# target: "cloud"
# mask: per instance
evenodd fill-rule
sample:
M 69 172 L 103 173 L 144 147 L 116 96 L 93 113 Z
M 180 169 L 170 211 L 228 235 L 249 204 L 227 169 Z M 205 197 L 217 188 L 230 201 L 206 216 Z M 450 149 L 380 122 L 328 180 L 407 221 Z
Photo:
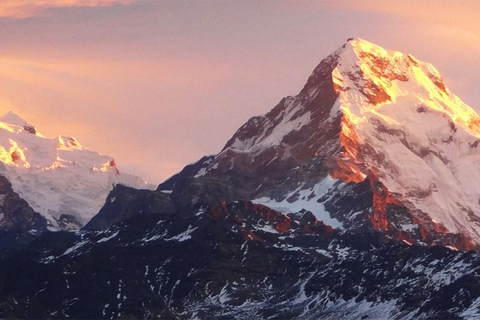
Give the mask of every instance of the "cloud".
M 106 7 L 118 4 L 126 5 L 131 3 L 135 0 L 2 0 L 0 3 L 0 18 L 3 17 L 18 19 L 29 17 L 40 14 L 46 10 L 54 8 L 71 7 Z

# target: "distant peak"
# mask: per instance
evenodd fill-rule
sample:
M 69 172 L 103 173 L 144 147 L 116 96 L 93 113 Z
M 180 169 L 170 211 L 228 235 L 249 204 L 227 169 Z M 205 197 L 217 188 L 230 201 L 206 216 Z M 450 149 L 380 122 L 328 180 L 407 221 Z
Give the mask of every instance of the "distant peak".
M 4 114 L 5 115 L 0 116 L 0 121 L 6 123 L 17 126 L 23 126 L 28 125 L 32 126 L 27 121 L 12 111 L 10 111 Z

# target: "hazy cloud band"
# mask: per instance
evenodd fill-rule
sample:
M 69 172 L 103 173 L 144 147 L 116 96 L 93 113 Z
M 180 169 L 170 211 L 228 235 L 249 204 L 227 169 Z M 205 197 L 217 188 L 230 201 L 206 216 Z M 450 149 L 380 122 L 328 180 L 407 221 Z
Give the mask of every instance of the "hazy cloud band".
M 40 14 L 45 10 L 53 8 L 70 7 L 106 7 L 118 4 L 130 4 L 135 0 L 2 0 L 0 3 L 0 18 L 4 17 L 20 19 Z

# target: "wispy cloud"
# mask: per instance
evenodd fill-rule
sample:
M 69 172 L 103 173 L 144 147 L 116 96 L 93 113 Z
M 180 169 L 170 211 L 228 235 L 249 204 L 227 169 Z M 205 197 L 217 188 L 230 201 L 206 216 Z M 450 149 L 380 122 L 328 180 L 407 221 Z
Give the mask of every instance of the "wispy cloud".
M 28 17 L 40 14 L 46 10 L 53 8 L 72 7 L 106 7 L 118 4 L 130 4 L 135 0 L 2 0 L 0 3 L 0 18 L 5 17 L 19 19 Z

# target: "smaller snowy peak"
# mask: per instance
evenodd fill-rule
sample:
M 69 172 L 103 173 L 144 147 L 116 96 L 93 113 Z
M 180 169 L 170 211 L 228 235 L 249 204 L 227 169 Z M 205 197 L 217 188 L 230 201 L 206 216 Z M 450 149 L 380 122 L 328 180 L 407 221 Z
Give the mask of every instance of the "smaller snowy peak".
M 72 136 L 60 135 L 52 139 L 47 138 L 38 133 L 36 129 L 24 119 L 11 111 L 0 118 L 0 174 L 6 177 L 11 183 L 14 190 L 37 212 L 46 218 L 50 230 L 77 230 L 87 223 L 102 207 L 108 194 L 117 183 L 140 189 L 154 189 L 155 186 L 147 184 L 142 178 L 119 171 L 113 158 L 85 148 Z
M 33 125 L 29 123 L 24 119 L 15 113 L 10 111 L 0 117 L 0 128 L 13 132 L 20 132 L 24 131 L 24 132 L 36 135 L 41 135 Z
M 2 122 L 13 125 L 22 127 L 27 124 L 28 124 L 28 122 L 15 113 L 11 111 L 8 112 L 4 114 L 5 115 L 0 116 L 0 122 Z

